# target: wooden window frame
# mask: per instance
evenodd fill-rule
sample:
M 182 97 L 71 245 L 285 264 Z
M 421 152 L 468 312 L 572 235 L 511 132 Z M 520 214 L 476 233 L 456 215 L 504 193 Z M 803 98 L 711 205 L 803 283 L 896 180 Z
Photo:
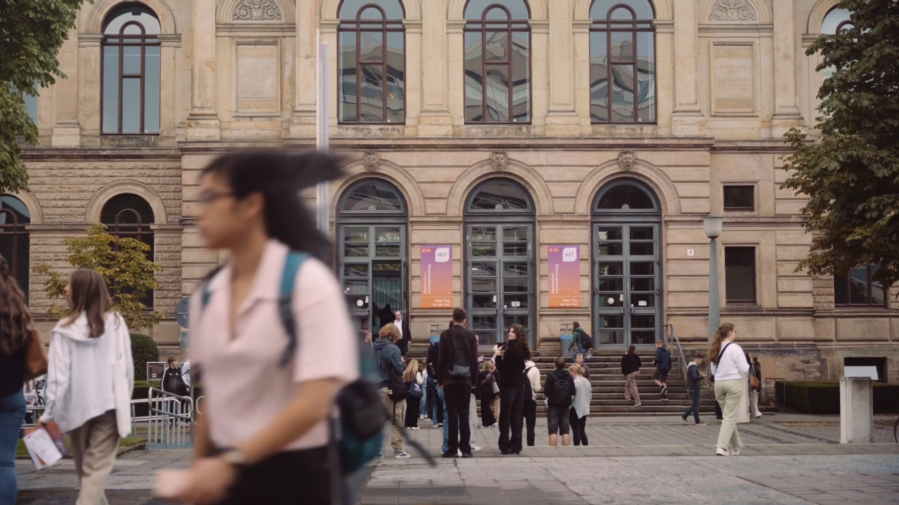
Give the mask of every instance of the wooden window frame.
M 100 127 L 101 135 L 139 136 L 158 136 L 159 132 L 145 132 L 146 69 L 146 47 L 153 46 L 162 46 L 158 35 L 147 35 L 145 27 L 141 23 L 132 20 L 124 23 L 117 34 L 104 34 L 101 44 L 101 51 L 100 58 L 101 62 L 100 77 L 101 96 L 100 105 Z M 105 67 L 105 47 L 118 47 L 118 111 L 116 132 L 106 132 L 104 127 Z M 130 78 L 140 78 L 139 133 L 126 133 L 122 131 L 123 125 L 123 98 L 124 80 Z M 140 74 L 126 74 L 124 68 L 124 47 L 141 47 Z M 141 31 L 141 35 L 125 34 L 126 28 L 133 25 L 138 26 Z M 140 39 L 140 42 L 125 42 L 126 39 Z
M 889 290 L 883 286 L 879 287 L 883 292 L 883 303 L 873 303 L 873 279 L 872 264 L 855 268 L 866 268 L 867 290 L 867 303 L 852 303 L 851 290 L 851 270 L 843 276 L 834 276 L 834 288 L 841 277 L 844 277 L 847 297 L 846 303 L 838 303 L 836 299 L 836 288 L 834 291 L 834 306 L 837 308 L 854 308 L 859 307 L 882 308 L 888 308 L 888 302 Z

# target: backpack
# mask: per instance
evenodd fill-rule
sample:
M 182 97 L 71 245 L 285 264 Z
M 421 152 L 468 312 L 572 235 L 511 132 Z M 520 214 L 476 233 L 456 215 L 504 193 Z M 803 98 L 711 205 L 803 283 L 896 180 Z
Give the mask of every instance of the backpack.
M 423 395 L 423 391 L 421 385 L 417 384 L 417 383 L 413 381 L 408 389 L 408 396 L 415 398 L 421 398 Z
M 379 457 L 383 444 L 383 428 L 389 417 L 378 392 L 377 386 L 380 382 L 370 346 L 360 342 L 359 359 L 360 378 L 343 388 L 338 394 L 336 401 L 340 414 L 340 440 L 335 440 L 335 427 L 333 422 L 330 428 L 329 440 L 337 446 L 340 469 L 343 475 L 354 472 L 369 462 Z M 283 368 L 289 364 L 297 348 L 297 326 L 292 307 L 295 283 L 299 268 L 309 256 L 304 253 L 291 251 L 288 255 L 282 272 L 278 303 L 279 318 L 288 336 L 288 341 L 278 365 Z M 205 309 L 209 302 L 212 294 L 209 290 L 209 276 L 202 288 L 201 307 Z
M 530 380 L 528 376 L 528 371 L 535 367 L 529 367 L 524 370 L 525 381 L 523 387 L 524 402 L 530 402 L 534 401 L 533 391 Z
M 567 407 L 571 405 L 574 392 L 567 380 L 557 379 L 555 383 L 555 387 L 550 398 L 550 402 L 553 406 L 560 407 Z
M 395 402 L 398 402 L 406 399 L 409 393 L 408 388 L 402 378 L 402 374 L 398 373 L 394 367 L 388 363 L 386 366 L 382 359 L 380 351 L 377 355 L 379 369 L 387 372 L 388 378 L 388 382 L 387 386 L 388 390 L 388 397 Z
M 595 344 L 593 339 L 590 335 L 583 331 L 581 333 L 581 345 L 585 350 L 594 348 Z
M 467 347 L 464 339 L 461 335 L 453 336 L 452 349 L 453 349 L 450 373 L 450 377 L 458 379 L 470 379 L 471 374 L 470 351 Z

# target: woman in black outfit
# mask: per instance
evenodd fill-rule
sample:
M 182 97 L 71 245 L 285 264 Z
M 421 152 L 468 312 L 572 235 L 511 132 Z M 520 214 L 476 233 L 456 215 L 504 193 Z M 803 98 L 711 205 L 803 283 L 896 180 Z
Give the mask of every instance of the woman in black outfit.
M 523 386 L 526 379 L 524 374 L 526 354 L 524 350 L 527 346 L 524 328 L 520 325 L 512 325 L 508 337 L 508 342 L 502 347 L 494 346 L 494 360 L 500 373 L 499 381 L 500 395 L 500 434 L 498 443 L 501 454 L 520 454 L 522 446 L 523 410 L 524 401 Z M 511 424 L 511 440 L 509 433 Z

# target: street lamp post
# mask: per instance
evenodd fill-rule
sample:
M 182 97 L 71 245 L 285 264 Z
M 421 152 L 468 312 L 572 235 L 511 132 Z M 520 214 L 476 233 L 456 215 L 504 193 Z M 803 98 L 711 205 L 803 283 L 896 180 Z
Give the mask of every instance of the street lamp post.
M 715 332 L 720 325 L 720 311 L 718 270 L 717 247 L 716 239 L 721 235 L 723 224 L 723 217 L 717 216 L 706 216 L 703 221 L 705 235 L 710 239 L 710 276 L 709 295 L 708 330 L 709 340 L 711 340 Z

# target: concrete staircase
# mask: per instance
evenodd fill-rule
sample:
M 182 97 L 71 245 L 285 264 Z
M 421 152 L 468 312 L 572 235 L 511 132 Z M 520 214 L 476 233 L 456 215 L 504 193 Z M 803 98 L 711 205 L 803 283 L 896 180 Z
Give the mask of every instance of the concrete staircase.
M 653 352 L 638 352 L 643 364 L 640 377 L 637 382 L 641 398 L 642 407 L 633 407 L 633 401 L 624 400 L 625 379 L 621 372 L 620 363 L 623 353 L 618 351 L 598 351 L 586 364 L 590 370 L 592 389 L 591 415 L 608 416 L 672 415 L 680 415 L 691 403 L 682 372 L 677 367 L 678 356 L 672 356 L 672 370 L 668 378 L 668 402 L 663 401 L 660 388 L 653 383 L 652 376 L 655 369 L 652 364 Z M 535 356 L 534 361 L 541 373 L 541 383 L 545 381 L 547 374 L 554 369 L 555 356 Z M 700 407 L 703 413 L 714 412 L 714 397 L 708 389 L 703 389 Z M 426 348 L 415 346 L 410 351 L 410 357 L 425 360 Z M 545 413 L 542 393 L 537 393 L 538 413 Z

